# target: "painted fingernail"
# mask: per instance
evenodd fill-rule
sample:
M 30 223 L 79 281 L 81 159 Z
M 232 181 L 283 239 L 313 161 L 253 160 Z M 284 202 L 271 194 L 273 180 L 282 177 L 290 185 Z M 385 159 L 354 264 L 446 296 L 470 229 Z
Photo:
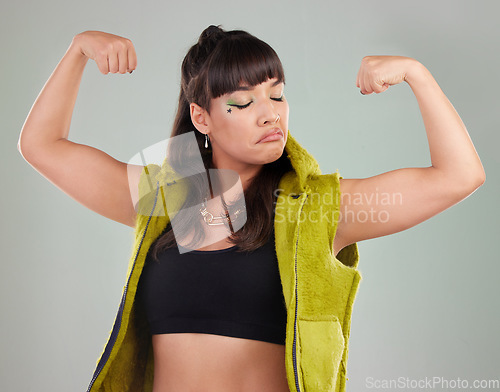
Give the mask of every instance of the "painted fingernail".
M 130 74 L 134 71 L 132 70 L 128 72 L 130 73 Z
M 361 91 L 360 89 L 360 93 L 363 95 L 366 95 Z

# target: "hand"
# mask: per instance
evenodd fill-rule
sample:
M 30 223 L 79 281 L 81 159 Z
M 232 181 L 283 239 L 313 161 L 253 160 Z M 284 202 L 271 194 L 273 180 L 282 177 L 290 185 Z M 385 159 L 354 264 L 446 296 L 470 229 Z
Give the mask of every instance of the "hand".
M 412 58 L 400 56 L 365 56 L 362 60 L 360 68 L 357 76 L 356 85 L 360 90 L 361 94 L 366 95 L 370 94 L 374 92 L 378 94 L 386 90 L 391 86 L 406 81 L 407 73 L 410 67 L 416 60 Z
M 76 35 L 73 39 L 71 45 L 80 51 L 80 53 L 95 61 L 101 73 L 105 74 L 118 72 L 122 74 L 126 72 L 132 73 L 137 65 L 137 56 L 133 44 L 129 39 L 119 36 L 99 31 L 86 31 Z

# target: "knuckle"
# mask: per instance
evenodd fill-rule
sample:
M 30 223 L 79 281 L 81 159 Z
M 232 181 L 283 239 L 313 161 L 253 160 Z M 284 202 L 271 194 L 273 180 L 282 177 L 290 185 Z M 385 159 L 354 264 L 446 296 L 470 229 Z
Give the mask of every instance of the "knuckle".
M 100 59 L 105 59 L 107 57 L 108 51 L 105 49 L 99 49 L 96 53 L 96 57 Z

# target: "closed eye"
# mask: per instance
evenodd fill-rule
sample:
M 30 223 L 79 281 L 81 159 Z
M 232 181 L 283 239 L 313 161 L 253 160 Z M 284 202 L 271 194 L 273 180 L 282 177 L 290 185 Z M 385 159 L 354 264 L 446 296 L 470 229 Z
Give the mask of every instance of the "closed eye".
M 252 101 L 247 104 L 243 105 L 229 104 L 229 106 L 237 107 L 239 109 L 243 109 L 249 106 L 252 102 Z M 283 96 L 279 97 L 281 98 L 271 98 L 271 99 L 279 102 L 283 102 Z

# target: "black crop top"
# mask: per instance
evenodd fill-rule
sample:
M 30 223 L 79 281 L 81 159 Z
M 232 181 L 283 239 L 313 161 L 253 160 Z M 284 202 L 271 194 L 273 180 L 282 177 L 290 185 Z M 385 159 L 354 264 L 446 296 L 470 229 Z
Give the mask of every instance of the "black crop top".
M 180 333 L 205 333 L 285 344 L 287 311 L 283 294 L 275 250 L 274 229 L 268 242 L 262 247 L 252 252 L 235 252 L 237 244 L 227 249 L 203 251 L 195 250 L 180 254 L 176 246 L 159 254 L 159 262 L 154 261 L 148 253 L 138 286 L 138 297 L 144 306 L 151 334 Z

